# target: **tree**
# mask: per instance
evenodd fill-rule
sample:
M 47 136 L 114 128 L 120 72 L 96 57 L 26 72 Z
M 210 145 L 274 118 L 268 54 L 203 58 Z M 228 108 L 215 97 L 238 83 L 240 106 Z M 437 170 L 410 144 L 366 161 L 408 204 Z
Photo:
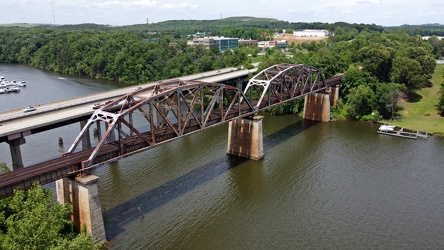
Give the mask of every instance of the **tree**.
M 359 85 L 359 86 L 350 90 L 350 94 L 348 95 L 347 108 L 346 107 L 347 113 L 347 117 L 354 119 L 359 119 L 363 116 L 371 113 L 374 105 L 374 100 L 375 94 L 369 86 Z
M 1 164 L 0 162 L 0 174 L 8 173 L 10 170 L 7 166 L 6 163 L 2 162 Z
M 368 76 L 368 73 L 363 71 L 359 69 L 355 66 L 351 65 L 345 73 L 345 75 L 343 79 L 342 80 L 342 84 L 340 92 L 340 97 L 345 100 L 346 102 L 348 97 L 347 97 L 350 92 L 350 90 L 359 86 L 360 85 L 369 86 L 373 86 L 377 84 L 377 79 L 374 77 Z
M 386 84 L 380 84 L 377 91 L 377 96 L 379 96 L 378 101 L 379 107 L 378 105 L 378 110 L 381 115 L 385 118 L 388 118 L 393 119 L 395 112 L 398 111 L 399 107 L 398 101 L 401 99 L 402 95 L 402 86 L 398 84 L 393 83 L 390 83 Z
M 441 84 L 441 87 L 439 92 L 440 96 L 439 101 L 437 107 L 439 111 L 440 115 L 444 117 L 444 84 Z
M 7 205 L 8 213 L 7 217 L 3 212 L 0 215 L 0 225 L 3 220 L 3 225 L 6 229 L 0 233 L 0 248 L 5 249 L 99 249 L 99 245 L 94 245 L 93 240 L 91 235 L 84 233 L 76 235 L 73 230 L 73 224 L 69 219 L 69 215 L 71 210 L 71 206 L 67 204 L 63 205 L 57 202 L 51 205 L 52 195 L 52 191 L 44 189 L 37 183 L 35 186 L 27 191 L 16 190 L 14 195 L 9 201 Z
M 386 82 L 389 78 L 389 74 L 391 67 L 392 56 L 393 50 L 383 45 L 378 43 L 374 43 L 359 50 L 358 55 L 359 53 L 359 60 L 361 61 L 362 65 L 366 71 L 378 78 L 379 82 Z
M 392 80 L 397 83 L 404 84 L 407 88 L 408 91 L 412 91 L 419 90 L 424 82 L 425 82 L 425 78 L 422 74 L 422 68 L 419 62 L 413 59 L 399 56 L 395 58 L 393 63 Z

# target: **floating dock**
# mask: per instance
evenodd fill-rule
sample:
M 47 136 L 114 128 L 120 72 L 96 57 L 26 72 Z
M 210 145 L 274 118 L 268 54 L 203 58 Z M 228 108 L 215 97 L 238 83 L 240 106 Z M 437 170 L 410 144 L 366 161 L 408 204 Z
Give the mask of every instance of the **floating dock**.
M 428 133 L 419 131 L 411 130 L 399 127 L 383 125 L 381 125 L 377 132 L 379 134 L 394 136 L 411 139 L 423 138 L 426 139 L 430 136 Z M 392 127 L 393 128 L 388 128 L 388 127 Z

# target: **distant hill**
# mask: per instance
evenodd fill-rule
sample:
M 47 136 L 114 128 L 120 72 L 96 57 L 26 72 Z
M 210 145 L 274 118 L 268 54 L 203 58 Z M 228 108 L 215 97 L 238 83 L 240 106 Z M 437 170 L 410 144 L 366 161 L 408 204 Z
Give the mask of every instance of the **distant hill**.
M 44 25 L 46 24 L 37 24 L 21 23 L 13 23 L 11 24 L 0 24 L 0 27 L 34 27 Z
M 270 29 L 289 29 L 293 30 L 304 29 L 325 29 L 333 31 L 338 27 L 356 28 L 359 32 L 365 29 L 381 32 L 385 30 L 400 29 L 405 31 L 412 35 L 424 35 L 422 36 L 433 35 L 444 36 L 444 24 L 438 24 L 405 25 L 385 27 L 373 24 L 362 24 L 340 22 L 332 23 L 310 22 L 312 23 L 302 22 L 298 22 L 294 23 L 273 18 L 262 18 L 247 16 L 237 16 L 218 19 L 208 20 L 170 20 L 156 23 L 146 24 L 140 24 L 121 26 L 115 26 L 95 24 L 90 23 L 70 25 L 34 24 L 24 23 L 4 24 L 0 24 L 0 28 L 4 27 L 27 28 L 51 28 L 67 30 L 93 30 L 98 31 L 121 30 L 137 32 L 157 32 L 181 36 L 185 34 L 192 34 L 198 32 L 206 32 L 209 34 L 217 34 L 223 29 L 247 29 L 251 28 Z
M 141 24 L 119 27 L 126 30 L 158 32 L 174 34 L 181 33 L 192 34 L 198 32 L 206 32 L 210 34 L 217 34 L 222 29 L 247 29 L 251 28 L 270 29 L 288 29 L 292 30 L 307 29 L 320 29 L 333 30 L 337 27 L 345 27 L 356 28 L 359 32 L 365 29 L 382 32 L 384 27 L 373 24 L 350 24 L 343 22 L 332 23 L 334 24 L 317 22 L 310 23 L 302 22 L 293 23 L 272 18 L 263 18 L 244 16 L 239 16 L 237 17 L 229 17 L 220 19 L 208 20 L 171 20 L 149 24 Z
M 229 27 L 234 28 L 247 28 L 251 27 L 264 28 L 266 29 L 271 28 L 280 28 L 288 26 L 289 22 L 284 21 L 280 21 L 276 19 L 270 18 L 260 18 L 243 16 L 241 17 L 230 17 L 221 19 L 209 20 L 171 20 L 150 24 L 143 24 L 126 26 L 126 28 L 141 28 L 150 30 L 155 31 L 163 31 L 170 32 L 180 30 L 189 30 L 193 32 L 202 31 L 209 31 L 216 30 L 220 28 L 225 28 Z
M 407 25 L 407 24 L 399 26 L 393 27 L 386 27 L 387 30 L 395 29 L 399 29 L 403 30 L 407 32 L 411 35 L 417 35 L 428 36 L 435 35 L 440 36 L 444 36 L 444 25 L 442 24 L 434 23 L 436 24 L 431 24 L 411 25 Z

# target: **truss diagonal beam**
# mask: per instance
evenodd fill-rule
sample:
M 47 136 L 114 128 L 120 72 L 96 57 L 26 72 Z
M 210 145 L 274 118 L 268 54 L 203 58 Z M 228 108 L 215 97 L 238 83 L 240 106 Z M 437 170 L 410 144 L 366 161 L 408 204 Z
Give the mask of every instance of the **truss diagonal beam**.
M 320 70 L 314 67 L 301 64 L 278 64 L 267 68 L 257 74 L 251 79 L 249 81 L 244 92 L 245 96 L 250 96 L 250 103 L 255 103 L 254 109 L 258 111 L 260 110 L 279 103 L 291 100 L 308 93 L 320 91 L 327 89 L 330 86 L 325 83 Z

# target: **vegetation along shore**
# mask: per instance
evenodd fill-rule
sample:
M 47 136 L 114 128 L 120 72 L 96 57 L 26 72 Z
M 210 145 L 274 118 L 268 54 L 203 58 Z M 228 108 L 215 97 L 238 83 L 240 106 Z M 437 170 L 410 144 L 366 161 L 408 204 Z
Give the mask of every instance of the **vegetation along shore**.
M 340 73 L 345 73 L 338 106 L 332 110 L 332 118 L 339 119 L 382 121 L 431 133 L 444 133 L 443 119 L 444 105 L 441 88 L 442 80 L 442 66 L 436 63 L 444 54 L 444 25 L 426 25 L 391 27 L 384 27 L 373 24 L 325 23 L 292 23 L 268 18 L 232 17 L 218 20 L 175 20 L 149 24 L 141 24 L 117 27 L 92 24 L 70 25 L 16 25 L 0 27 L 0 63 L 14 63 L 27 64 L 42 69 L 61 73 L 107 79 L 122 82 L 129 85 L 150 82 L 227 67 L 253 67 L 251 63 L 260 62 L 259 70 L 278 63 L 289 63 L 310 65 L 322 70 L 325 79 Z M 222 50 L 214 46 L 189 46 L 188 42 L 197 35 L 229 37 L 247 40 L 266 41 L 288 39 L 288 46 L 263 48 L 250 44 L 240 44 L 235 48 Z M 299 39 L 291 38 L 294 30 L 324 30 L 329 34 L 327 38 Z M 293 103 L 281 105 L 270 110 L 273 114 L 290 113 L 299 113 L 302 107 L 300 99 Z

